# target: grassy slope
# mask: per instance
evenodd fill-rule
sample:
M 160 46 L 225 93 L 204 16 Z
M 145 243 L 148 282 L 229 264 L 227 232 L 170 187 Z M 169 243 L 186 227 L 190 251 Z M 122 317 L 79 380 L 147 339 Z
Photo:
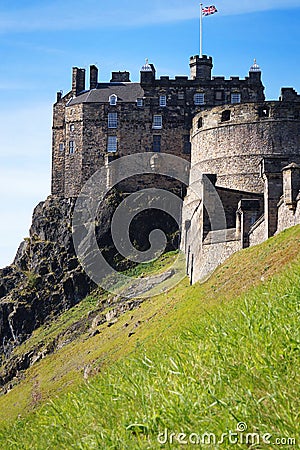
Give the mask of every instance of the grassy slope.
M 135 311 L 126 313 L 111 328 L 104 324 L 99 327 L 100 334 L 90 338 L 84 335 L 54 354 L 41 361 L 28 370 L 23 381 L 5 396 L 0 397 L 0 406 L 3 422 L 10 422 L 19 414 L 24 415 L 45 400 L 59 394 L 59 398 L 27 418 L 21 419 L 0 434 L 0 448 L 49 448 L 54 449 L 85 448 L 160 448 L 156 441 L 157 433 L 167 428 L 175 432 L 214 432 L 220 434 L 230 429 L 235 430 L 238 421 L 247 422 L 249 431 L 269 432 L 275 436 L 296 437 L 299 418 L 298 394 L 299 390 L 299 269 L 300 227 L 295 227 L 262 244 L 236 254 L 215 272 L 207 282 L 190 287 L 186 279 L 168 293 L 146 301 Z M 83 368 L 88 366 L 102 372 L 88 382 L 83 383 Z M 88 309 L 93 308 L 93 301 L 89 300 Z M 84 311 L 84 303 L 77 308 Z

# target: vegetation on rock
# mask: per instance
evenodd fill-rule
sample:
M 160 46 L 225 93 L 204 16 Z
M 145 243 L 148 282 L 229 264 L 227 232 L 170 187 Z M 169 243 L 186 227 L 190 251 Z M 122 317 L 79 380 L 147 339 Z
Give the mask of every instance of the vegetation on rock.
M 71 449 L 113 448 L 120 449 L 161 448 L 158 437 L 162 440 L 167 436 L 166 448 L 180 448 L 179 433 L 202 438 L 204 433 L 211 433 L 210 439 L 221 439 L 222 433 L 238 432 L 238 438 L 260 439 L 260 444 L 250 442 L 253 448 L 268 449 L 275 445 L 293 449 L 299 444 L 299 363 L 300 261 L 299 256 L 300 226 L 285 231 L 260 245 L 235 254 L 204 283 L 189 286 L 187 278 L 166 294 L 148 299 L 114 316 L 115 305 L 110 306 L 109 295 L 97 292 L 65 313 L 51 325 L 37 330 L 32 337 L 18 348 L 20 352 L 60 335 L 62 340 L 51 355 L 43 358 L 27 370 L 16 386 L 0 398 L 2 429 L 0 433 L 0 447 L 7 449 Z M 86 324 L 69 344 L 67 335 L 84 319 Z M 107 309 L 96 316 L 102 296 L 106 295 Z M 226 448 L 226 444 L 212 444 L 206 448 Z M 247 444 L 238 441 L 235 448 L 246 448 Z M 270 443 L 263 442 L 261 437 L 268 435 Z M 248 428 L 243 434 L 242 424 Z

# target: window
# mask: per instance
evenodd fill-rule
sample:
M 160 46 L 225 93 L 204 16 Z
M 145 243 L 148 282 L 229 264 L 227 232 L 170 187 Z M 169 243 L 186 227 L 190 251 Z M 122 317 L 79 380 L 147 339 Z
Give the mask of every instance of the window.
M 166 101 L 166 97 L 165 95 L 161 95 L 159 98 L 159 103 L 160 107 L 165 107 L 167 103 Z
M 64 143 L 59 143 L 59 151 L 62 151 L 60 152 L 64 151 Z
M 197 124 L 198 128 L 201 128 L 203 125 L 203 119 L 201 116 L 198 120 Z
M 178 92 L 178 100 L 184 100 L 185 96 L 184 97 L 184 92 Z
M 76 129 L 75 128 L 74 124 L 70 124 L 70 132 L 72 132 Z
M 241 94 L 239 93 L 232 93 L 231 96 L 231 103 L 240 103 L 241 101 Z
M 153 120 L 153 128 L 157 129 L 161 129 L 162 127 L 162 116 L 160 115 L 154 115 Z
M 267 107 L 259 107 L 258 112 L 259 117 L 269 117 L 269 108 Z
M 196 93 L 194 96 L 194 104 L 197 105 L 203 105 L 204 103 L 204 93 Z
M 230 110 L 224 110 L 222 113 L 221 118 L 221 122 L 229 121 L 230 120 L 231 112 Z
M 215 91 L 215 100 L 217 100 L 222 101 L 223 99 L 223 91 Z
M 110 105 L 115 106 L 117 103 L 117 95 L 113 94 L 109 97 L 109 101 Z
M 69 140 L 69 154 L 73 154 L 75 151 L 75 143 L 72 139 L 70 142 Z
M 142 107 L 143 105 L 143 98 L 138 98 L 137 101 L 137 105 L 138 107 Z
M 183 138 L 183 153 L 186 154 L 190 154 L 191 152 L 191 148 L 190 135 L 184 135 Z
M 117 150 L 117 136 L 108 136 L 107 143 L 107 151 L 110 152 L 116 152 Z
M 118 122 L 118 120 L 117 113 L 108 113 L 108 128 L 117 128 Z
M 161 150 L 161 136 L 159 135 L 153 135 L 153 152 L 160 152 Z

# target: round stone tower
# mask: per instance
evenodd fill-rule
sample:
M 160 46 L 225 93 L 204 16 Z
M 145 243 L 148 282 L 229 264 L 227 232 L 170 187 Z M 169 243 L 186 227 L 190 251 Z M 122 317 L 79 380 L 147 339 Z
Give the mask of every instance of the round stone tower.
M 260 163 L 263 157 L 293 158 L 300 157 L 300 102 L 278 101 L 251 103 L 220 106 L 201 112 L 194 117 L 193 122 L 191 142 L 192 142 L 192 166 L 197 165 L 197 172 L 217 174 L 217 186 L 251 192 L 263 192 L 263 182 L 260 176 Z

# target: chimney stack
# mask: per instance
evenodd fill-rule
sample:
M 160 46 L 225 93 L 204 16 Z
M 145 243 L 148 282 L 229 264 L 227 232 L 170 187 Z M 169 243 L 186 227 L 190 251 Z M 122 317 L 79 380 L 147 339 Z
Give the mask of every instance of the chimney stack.
M 74 96 L 76 96 L 80 93 L 85 90 L 85 69 L 77 68 L 78 67 L 73 67 L 72 74 L 72 92 Z
M 95 65 L 91 65 L 90 68 L 90 89 L 95 89 L 97 88 L 98 80 L 98 69 Z

